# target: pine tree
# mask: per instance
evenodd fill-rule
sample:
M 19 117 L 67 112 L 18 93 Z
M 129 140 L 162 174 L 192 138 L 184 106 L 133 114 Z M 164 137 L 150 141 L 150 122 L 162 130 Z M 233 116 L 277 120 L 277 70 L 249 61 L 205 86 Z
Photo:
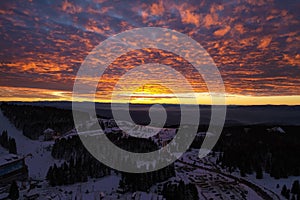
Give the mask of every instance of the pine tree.
M 8 197 L 13 200 L 17 200 L 19 197 L 19 191 L 16 181 L 13 181 L 10 187 L 9 191 L 9 195 Z
M 1 135 L 0 140 L 0 142 L 1 146 L 2 146 L 7 149 L 8 147 L 8 134 L 6 130 L 4 130 Z
M 290 199 L 290 190 L 288 189 L 286 193 L 286 198 L 289 199 Z
M 292 186 L 291 193 L 295 194 L 299 194 L 300 190 L 299 185 L 299 181 L 297 180 L 293 182 Z
M 17 150 L 16 143 L 14 138 L 9 138 L 9 146 L 8 150 L 9 148 L 9 153 L 16 154 L 17 154 Z
M 259 167 L 261 166 L 257 167 L 256 174 L 256 179 L 262 179 L 263 177 L 263 171 L 261 167 Z
M 246 177 L 246 174 L 244 168 L 241 168 L 240 171 L 240 176 L 242 177 Z
M 53 170 L 51 165 L 50 168 L 48 170 L 46 177 L 46 178 L 49 182 L 51 180 L 53 175 Z
M 284 185 L 281 191 L 281 195 L 285 197 L 287 193 L 287 189 L 286 185 Z
M 58 178 L 58 169 L 56 164 L 55 163 L 51 171 L 51 175 L 49 181 L 49 182 L 51 186 L 55 186 L 58 185 L 57 176 Z

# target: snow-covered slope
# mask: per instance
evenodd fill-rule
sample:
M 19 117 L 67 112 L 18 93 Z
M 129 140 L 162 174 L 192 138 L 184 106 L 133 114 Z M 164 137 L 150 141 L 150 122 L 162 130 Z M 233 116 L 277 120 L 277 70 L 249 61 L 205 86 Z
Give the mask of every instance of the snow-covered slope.
M 17 146 L 17 151 L 19 155 L 24 156 L 30 154 L 33 156 L 29 156 L 24 160 L 28 166 L 29 174 L 30 178 L 42 180 L 45 178 L 49 166 L 53 165 L 54 162 L 58 162 L 52 159 L 50 146 L 54 143 L 52 142 L 45 142 L 35 141 L 28 138 L 22 134 L 22 131 L 16 129 L 14 125 L 10 123 L 8 119 L 7 119 L 0 110 L 0 133 L 4 130 L 8 130 L 8 136 L 15 138 Z

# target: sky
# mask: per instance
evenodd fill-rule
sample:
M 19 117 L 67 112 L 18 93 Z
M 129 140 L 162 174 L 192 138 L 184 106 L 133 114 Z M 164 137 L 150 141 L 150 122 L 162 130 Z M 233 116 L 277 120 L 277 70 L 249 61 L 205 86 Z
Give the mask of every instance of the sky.
M 76 1 L 40 0 L 18 1 L 0 1 L 0 101 L 36 101 L 71 100 L 74 81 L 77 73 L 86 56 L 100 43 L 113 35 L 136 28 L 149 27 L 159 27 L 171 29 L 187 35 L 201 44 L 213 59 L 222 77 L 225 86 L 226 104 L 254 105 L 261 104 L 284 104 L 293 105 L 300 104 L 300 0 L 222 0 L 213 1 L 209 0 L 173 1 L 133 1 L 124 0 L 114 1 L 98 0 Z M 111 94 L 115 86 L 122 78 L 123 74 L 142 64 L 159 62 L 172 67 L 184 76 L 193 87 L 193 92 L 199 104 L 211 104 L 211 99 L 206 86 L 201 77 L 189 62 L 179 56 L 172 53 L 157 49 L 142 49 L 126 53 L 114 61 L 99 79 L 96 100 L 100 102 L 111 102 Z M 142 87 L 137 89 L 130 99 L 134 103 L 178 103 L 171 90 L 160 85 L 159 82 L 172 82 L 178 88 L 176 92 L 186 99 L 184 103 L 190 103 L 190 91 L 183 90 L 174 76 L 164 74 L 149 67 L 154 83 L 147 83 Z M 148 78 L 137 74 L 125 83 L 125 89 L 132 82 L 137 82 Z M 117 101 L 122 102 L 122 95 Z M 127 95 L 124 90 L 123 98 Z

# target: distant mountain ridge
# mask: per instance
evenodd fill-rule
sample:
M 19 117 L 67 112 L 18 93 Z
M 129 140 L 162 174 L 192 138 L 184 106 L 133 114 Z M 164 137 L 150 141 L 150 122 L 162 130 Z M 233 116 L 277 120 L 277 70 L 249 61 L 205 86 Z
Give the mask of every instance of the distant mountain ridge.
M 250 106 L 232 105 L 228 105 L 227 108 L 226 122 L 224 123 L 228 126 L 235 125 L 254 125 L 258 124 L 277 125 L 300 125 L 300 105 L 295 106 L 281 105 L 258 105 Z M 140 124 L 148 124 L 150 119 L 149 117 L 148 110 L 153 105 L 147 104 L 130 104 L 130 112 L 134 121 Z M 72 109 L 72 102 L 66 101 L 41 101 L 37 102 L 6 102 L 9 103 L 21 105 L 46 106 L 59 108 L 66 109 Z M 172 126 L 180 124 L 180 105 L 170 104 L 162 104 L 165 109 L 166 109 L 168 116 L 166 124 L 168 126 Z M 95 107 L 99 116 L 105 118 L 111 118 L 113 117 L 111 112 L 110 103 L 96 103 Z M 208 124 L 210 119 L 211 109 L 211 105 L 200 105 L 200 115 L 201 117 L 200 124 Z M 118 104 L 120 112 L 124 112 L 124 104 Z M 86 105 L 92 102 L 83 102 Z

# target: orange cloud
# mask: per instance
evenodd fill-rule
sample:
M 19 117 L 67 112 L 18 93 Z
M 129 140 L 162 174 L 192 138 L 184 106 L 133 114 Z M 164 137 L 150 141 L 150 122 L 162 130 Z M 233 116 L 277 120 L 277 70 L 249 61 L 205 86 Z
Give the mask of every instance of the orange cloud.
M 0 72 L 4 73 L 6 72 L 8 66 L 10 73 L 22 74 L 25 73 L 28 75 L 33 74 L 31 75 L 37 74 L 40 76 L 35 78 L 31 81 L 43 81 L 47 82 L 52 80 L 61 81 L 63 82 L 65 78 L 69 80 L 73 78 L 71 76 L 65 77 L 64 78 L 62 74 L 66 72 L 72 72 L 72 68 L 66 64 L 59 63 L 53 63 L 48 61 L 42 62 L 44 61 L 27 62 L 29 63 L 18 61 L 20 62 L 6 63 L 1 63 L 0 66 Z
M 218 37 L 223 36 L 228 33 L 231 29 L 231 27 L 229 26 L 227 26 L 214 32 L 215 37 L 216 36 L 220 36 Z
M 63 0 L 62 6 L 62 10 L 70 14 L 74 14 L 82 12 L 83 9 L 81 7 L 76 5 L 69 2 L 67 1 L 69 0 L 65 0 L 64 2 Z
M 244 34 L 245 33 L 245 29 L 243 25 L 242 24 L 238 24 L 234 26 L 234 29 L 238 31 L 240 34 Z
M 11 10 L 4 9 L 0 9 L 0 14 L 3 15 L 12 15 L 13 13 L 13 11 Z
M 270 3 L 272 0 L 268 2 L 265 0 L 247 0 L 247 3 L 251 5 L 258 6 L 262 6 L 266 4 L 266 3 Z
M 165 1 L 159 0 L 154 3 L 149 1 L 135 2 L 120 1 L 114 2 L 99 0 L 77 3 L 67 0 L 58 7 L 39 6 L 44 2 L 38 3 L 25 1 L 23 6 L 16 6 L 15 2 L 0 3 L 4 9 L 0 9 L 1 42 L 0 85 L 16 86 L 25 85 L 29 87 L 37 85 L 41 87 L 67 89 L 71 88 L 76 72 L 83 60 L 94 47 L 106 38 L 116 33 L 137 27 L 153 26 L 173 29 L 190 36 L 201 44 L 213 58 L 220 70 L 226 86 L 226 90 L 234 94 L 267 95 L 274 95 L 279 94 L 290 95 L 299 94 L 299 79 L 291 79 L 291 76 L 299 76 L 300 56 L 298 52 L 300 38 L 298 29 L 299 25 L 299 17 L 294 3 L 282 7 L 282 3 L 258 0 L 237 1 L 233 4 L 228 2 L 219 5 L 211 1 L 184 1 Z M 159 51 L 160 58 L 155 57 L 155 53 L 149 51 L 146 58 L 142 58 L 146 53 L 136 53 L 120 59 L 110 67 L 108 74 L 104 75 L 99 86 L 105 94 L 109 93 L 121 74 L 139 64 L 146 63 L 150 60 L 163 62 L 174 67 L 182 73 L 185 73 L 188 79 L 198 92 L 202 91 L 203 85 L 193 71 L 182 59 Z M 38 7 L 42 12 L 35 12 Z M 45 15 L 40 15 L 46 9 Z
M 211 14 L 207 14 L 204 19 L 204 26 L 208 28 L 215 23 Z
M 295 54 L 297 55 L 293 56 L 287 54 L 283 54 L 283 59 L 289 63 L 289 64 L 293 66 L 297 66 L 300 67 L 300 54 Z
M 150 8 L 150 11 L 152 15 L 162 15 L 164 11 L 164 6 L 162 1 L 162 0 L 158 2 L 160 3 L 153 3 Z
M 186 11 L 181 11 L 181 18 L 183 23 L 194 24 L 195 26 L 199 26 L 200 22 L 200 15 L 194 13 L 188 10 L 184 10 Z
M 187 24 L 192 24 L 199 28 L 200 24 L 200 14 L 197 14 L 194 6 L 186 3 L 179 5 L 174 4 L 170 7 L 173 7 L 177 9 L 179 11 L 182 23 Z
M 260 43 L 257 48 L 263 49 L 267 47 L 268 47 L 272 40 L 272 36 L 267 36 L 263 38 L 262 38 L 260 42 Z
M 71 100 L 72 96 L 72 92 L 70 91 L 55 90 L 45 89 L 36 88 L 18 87 L 10 87 L 0 86 L 0 101 L 41 101 L 46 99 L 48 101 L 60 101 Z
M 224 6 L 220 4 L 219 5 L 217 4 L 213 4 L 210 8 L 210 13 L 215 13 L 216 11 L 220 11 L 224 10 Z

